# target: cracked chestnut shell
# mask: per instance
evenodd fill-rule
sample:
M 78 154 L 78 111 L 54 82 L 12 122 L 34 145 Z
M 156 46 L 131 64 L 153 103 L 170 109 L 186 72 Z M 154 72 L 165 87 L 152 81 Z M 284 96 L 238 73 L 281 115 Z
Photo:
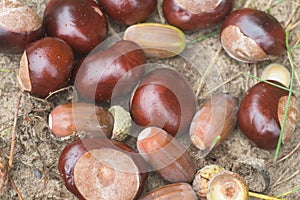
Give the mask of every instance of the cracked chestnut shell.
M 230 13 L 233 7 L 234 1 L 232 0 L 195 0 L 191 1 L 185 0 L 164 0 L 162 6 L 164 15 L 167 21 L 171 24 L 183 30 L 189 31 L 193 31 L 210 27 L 220 22 L 224 17 Z
M 105 39 L 108 31 L 106 18 L 100 9 L 97 3 L 92 0 L 52 0 L 48 2 L 45 10 L 43 23 L 44 23 L 46 27 L 47 35 L 60 38 L 67 42 L 72 48 L 75 53 L 82 54 L 87 54 L 95 47 Z
M 155 11 L 157 3 L 157 0 L 97 0 L 105 12 L 115 21 L 121 24 L 130 25 L 145 21 L 151 14 Z
M 257 10 L 249 8 L 243 8 L 237 10 L 233 12 L 225 19 L 221 29 L 221 42 L 224 49 L 231 57 L 239 61 L 248 63 L 252 63 L 260 61 L 275 59 L 279 57 L 285 49 L 285 32 L 283 28 L 276 18 L 269 14 L 262 11 Z
M 26 46 L 32 42 L 39 39 L 43 37 L 45 33 L 44 27 L 41 20 L 38 15 L 34 10 L 27 6 L 15 1 L 9 0 L 2 0 L 0 3 L 0 10 L 1 8 L 0 17 L 0 52 L 7 53 L 19 53 L 23 52 Z
M 138 154 L 130 147 L 120 142 L 106 139 L 94 138 L 88 138 L 74 141 L 65 147 L 60 156 L 58 164 L 58 169 L 67 189 L 80 199 L 84 200 L 87 199 L 137 199 L 142 191 L 144 187 L 147 177 L 147 167 L 142 157 Z
M 146 58 L 143 51 L 136 43 L 129 41 L 121 40 L 107 49 L 86 57 L 82 62 L 81 60 L 74 79 L 75 80 L 74 84 L 79 94 L 86 99 L 99 102 L 108 101 L 113 97 L 114 98 L 119 97 L 130 91 L 139 79 L 144 73 L 144 65 L 146 62 Z
M 245 136 L 256 145 L 260 148 L 268 150 L 275 149 L 277 145 L 280 134 L 281 126 L 283 122 L 284 114 L 287 102 L 288 91 L 282 89 L 264 82 L 260 82 L 255 85 L 246 93 L 241 102 L 240 107 L 238 114 L 238 123 L 239 127 Z M 296 98 L 292 96 L 288 114 L 286 124 L 283 140 L 283 142 L 286 142 L 294 131 L 296 123 L 297 117 L 297 113 Z M 277 82 L 270 81 L 280 86 L 281 84 Z
M 46 37 L 32 43 L 27 46 L 22 56 L 20 63 L 19 71 L 17 76 L 20 88 L 24 91 L 30 93 L 31 95 L 43 98 L 47 96 L 52 92 L 57 90 L 64 86 L 67 82 L 70 76 L 72 71 L 74 58 L 72 50 L 68 44 L 62 40 L 56 38 L 50 37 Z
M 186 131 L 190 125 L 192 119 L 195 112 L 196 106 L 195 96 L 193 91 L 188 82 L 177 72 L 171 69 L 163 68 L 151 71 L 143 78 L 135 90 L 132 95 L 130 103 L 130 111 L 134 122 L 138 125 L 144 127 L 155 126 L 163 129 L 174 136 L 178 133 L 182 133 Z

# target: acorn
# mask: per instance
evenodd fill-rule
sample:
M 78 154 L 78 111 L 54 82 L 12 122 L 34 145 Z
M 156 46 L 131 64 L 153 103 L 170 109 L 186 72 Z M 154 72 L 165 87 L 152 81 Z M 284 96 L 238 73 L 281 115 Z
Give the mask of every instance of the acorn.
M 200 109 L 195 115 L 191 123 L 190 130 L 190 137 L 192 142 L 200 151 L 203 156 L 210 152 L 214 147 L 224 141 L 233 131 L 236 126 L 237 121 L 238 103 L 237 99 L 232 96 L 228 94 L 216 94 L 206 101 Z M 217 143 L 214 141 L 219 137 Z
M 169 184 L 155 189 L 149 192 L 140 198 L 140 200 L 160 200 L 164 199 L 181 200 L 197 200 L 197 197 L 191 186 L 192 185 L 190 185 L 186 183 L 172 183 L 174 184 Z
M 248 187 L 245 180 L 239 175 L 235 173 L 228 171 L 224 170 L 226 171 L 221 171 L 212 176 L 208 184 L 208 188 L 207 199 L 210 200 L 222 199 L 239 200 L 248 200 L 248 191 L 249 193 Z
M 217 173 L 225 170 L 224 168 L 217 165 L 208 165 L 197 171 L 197 172 L 192 183 L 193 188 L 197 195 L 201 200 L 206 200 L 207 195 L 208 191 L 208 183 L 212 176 Z
M 181 53 L 185 48 L 186 43 L 185 40 L 185 36 L 183 32 L 179 29 L 173 26 L 164 24 L 156 23 L 142 23 L 134 25 L 127 28 L 124 33 L 123 39 L 133 41 L 137 43 L 144 50 L 146 57 L 163 58 L 167 58 L 175 56 Z
M 107 110 L 113 115 L 114 119 L 114 122 L 111 139 L 113 139 L 119 141 L 124 141 L 130 134 L 132 123 L 131 117 L 129 112 L 122 107 L 117 105 L 115 105 L 111 107 Z
M 111 137 L 113 128 L 114 120 L 112 114 L 101 107 L 96 106 L 92 104 L 84 103 L 68 103 L 57 106 L 51 112 L 49 116 L 49 126 L 53 134 L 57 137 L 64 137 L 68 136 L 77 131 L 84 131 L 88 134 L 91 134 L 97 136 L 105 136 L 109 138 Z
M 188 152 L 178 141 L 165 131 L 159 128 L 155 127 L 148 127 L 140 132 L 137 141 L 137 147 L 139 152 L 149 164 L 152 170 L 154 170 L 165 180 L 172 183 L 177 182 L 192 182 L 196 169 L 194 164 Z

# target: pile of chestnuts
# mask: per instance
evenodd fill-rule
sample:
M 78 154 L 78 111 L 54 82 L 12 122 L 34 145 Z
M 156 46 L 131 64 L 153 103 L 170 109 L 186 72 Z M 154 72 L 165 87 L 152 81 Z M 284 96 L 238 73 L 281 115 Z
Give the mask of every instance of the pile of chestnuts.
M 163 0 L 162 5 L 163 14 L 169 25 L 157 23 L 143 23 L 155 12 L 157 5 L 157 0 L 120 0 L 116 1 L 104 0 L 50 0 L 47 4 L 42 21 L 31 8 L 11 0 L 2 0 L 0 18 L 0 51 L 4 53 L 23 53 L 20 63 L 17 79 L 21 90 L 39 98 L 44 98 L 62 87 L 73 84 L 80 97 L 80 102 L 68 103 L 56 106 L 49 115 L 49 126 L 55 138 L 67 137 L 77 132 L 84 132 L 80 139 L 74 140 L 66 146 L 59 157 L 58 170 L 67 189 L 80 199 L 121 199 L 128 200 L 140 198 L 144 200 L 153 199 L 228 199 L 248 199 L 248 188 L 242 177 L 217 166 L 209 166 L 197 172 L 196 166 L 189 152 L 179 141 L 184 135 L 188 135 L 192 143 L 199 151 L 202 158 L 227 138 L 237 126 L 250 141 L 258 147 L 264 149 L 274 149 L 278 142 L 283 123 L 286 123 L 282 142 L 286 143 L 295 130 L 298 110 L 295 95 L 289 96 L 290 73 L 286 68 L 276 63 L 265 68 L 261 77 L 266 81 L 259 82 L 246 92 L 239 105 L 239 100 L 229 94 L 217 93 L 212 96 L 198 109 L 195 93 L 186 78 L 172 68 L 147 69 L 148 58 L 168 58 L 179 55 L 186 47 L 185 35 L 183 31 L 195 31 L 214 26 L 223 21 L 220 34 L 221 44 L 230 57 L 238 61 L 249 63 L 277 59 L 285 49 L 285 33 L 280 23 L 272 16 L 262 11 L 249 8 L 242 8 L 231 12 L 234 6 L 234 0 L 193 0 Z M 122 39 L 114 43 L 105 49 L 95 50 L 108 36 L 108 18 L 117 23 L 128 27 Z M 143 194 L 149 170 L 156 171 L 161 178 L 170 184 Z M 108 109 L 100 106 L 116 98 L 120 98 L 129 94 L 128 110 L 116 104 Z M 139 132 L 136 143 L 137 151 L 124 142 L 130 136 L 132 126 L 136 126 Z M 22 17 L 22 23 L 15 25 L 14 20 Z M 285 117 L 285 108 L 289 109 Z

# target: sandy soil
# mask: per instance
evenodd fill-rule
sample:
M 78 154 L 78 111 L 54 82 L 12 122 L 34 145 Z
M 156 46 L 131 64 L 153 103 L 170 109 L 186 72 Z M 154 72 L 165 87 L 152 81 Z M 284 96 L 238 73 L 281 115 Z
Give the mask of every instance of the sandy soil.
M 76 199 L 64 186 L 57 171 L 57 164 L 59 155 L 64 146 L 72 141 L 74 137 L 64 140 L 54 138 L 51 134 L 47 124 L 48 116 L 53 107 L 59 104 L 72 101 L 74 97 L 73 88 L 69 88 L 52 96 L 45 101 L 31 97 L 27 94 L 22 94 L 18 117 L 16 142 L 13 168 L 10 174 L 24 199 L 51 199 L 55 200 Z M 264 191 L 261 174 L 248 165 L 250 161 L 252 166 L 259 166 L 270 178 L 270 186 L 266 192 L 271 195 L 278 195 L 300 185 L 300 151 L 298 150 L 285 160 L 277 164 L 272 162 L 275 152 L 262 150 L 253 146 L 242 135 L 239 129 L 235 129 L 234 133 L 226 141 L 216 148 L 205 158 L 200 158 L 196 148 L 192 146 L 188 148 L 198 169 L 208 164 L 218 164 L 230 170 L 235 170 L 245 176 L 253 189 L 260 192 Z M 255 84 L 256 80 L 240 74 L 240 71 L 259 76 L 262 68 L 271 62 L 264 62 L 253 65 L 242 64 L 230 58 L 221 48 L 218 34 L 195 45 L 189 45 L 182 55 L 171 59 L 159 60 L 148 60 L 152 63 L 161 63 L 175 69 L 184 75 L 196 91 L 206 68 L 213 59 L 216 61 L 206 79 L 205 84 L 199 95 L 199 105 L 201 105 L 207 96 L 203 96 L 213 88 L 228 80 L 232 80 L 217 90 L 229 93 L 240 99 L 248 88 Z M 16 80 L 16 75 L 21 55 L 14 55 L 0 54 L 0 154 L 8 160 L 10 149 L 11 133 L 17 98 L 20 92 Z M 300 20 L 300 2 L 296 0 L 286 0 L 269 10 L 284 26 L 289 21 L 293 24 Z M 280 158 L 288 154 L 296 147 L 300 140 L 300 121 L 298 120 L 297 127 L 292 139 L 281 148 Z M 148 191 L 166 183 L 152 172 L 149 177 L 145 191 Z M 22 0 L 36 10 L 42 16 L 47 0 Z M 263 10 L 267 7 L 269 0 L 255 1 L 250 0 L 246 3 L 251 7 Z M 189 41 L 205 35 L 220 27 L 215 28 L 186 34 Z M 295 61 L 296 72 L 300 75 L 300 48 L 292 51 Z M 300 25 L 291 30 L 290 40 L 292 44 L 299 40 L 300 32 Z M 7 193 L 0 198 L 4 200 L 11 199 L 18 199 L 17 194 L 11 186 Z M 110 35 L 124 31 L 126 27 L 121 27 L 110 21 Z M 286 53 L 274 62 L 282 63 L 290 69 Z M 164 21 L 159 17 L 158 10 L 148 21 L 157 22 Z M 300 199 L 300 192 L 288 195 L 286 199 Z M 242 0 L 237 0 L 235 4 L 236 9 L 242 6 L 247 2 Z M 135 138 L 133 137 L 126 142 L 130 145 L 134 145 Z M 299 85 L 295 80 L 296 90 L 300 91 Z M 274 5 L 280 1 L 275 0 L 270 3 Z M 184 57 L 188 57 L 188 62 L 185 61 Z

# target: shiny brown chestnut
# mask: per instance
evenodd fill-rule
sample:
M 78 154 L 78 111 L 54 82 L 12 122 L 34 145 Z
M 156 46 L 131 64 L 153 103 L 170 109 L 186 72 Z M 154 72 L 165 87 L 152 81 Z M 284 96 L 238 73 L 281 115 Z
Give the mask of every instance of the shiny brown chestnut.
M 279 22 L 271 15 L 262 11 L 257 10 L 249 8 L 243 8 L 235 11 L 230 14 L 225 20 L 222 26 L 221 33 L 221 42 L 224 49 L 231 57 L 239 61 L 248 63 L 252 63 L 260 61 L 275 59 L 279 57 L 285 49 L 285 32 L 283 28 Z
M 118 97 L 130 91 L 134 85 L 144 73 L 144 65 L 146 62 L 146 58 L 142 49 L 134 42 L 122 40 L 113 45 L 107 49 L 94 54 L 87 57 L 81 62 L 74 79 L 75 80 L 74 84 L 79 94 L 86 99 L 93 101 L 101 102 L 109 100 L 113 97 Z
M 92 0 L 52 0 L 48 2 L 45 10 L 43 23 L 45 24 L 47 33 L 50 36 L 57 37 L 67 42 L 72 48 L 75 53 L 82 54 L 87 54 L 95 47 L 105 39 L 108 31 L 106 18 L 100 9 L 97 3 Z
M 193 162 L 191 157 L 185 148 L 172 136 L 165 131 L 159 128 L 155 127 L 148 127 L 140 132 L 137 141 L 137 147 L 139 152 L 149 164 L 153 170 L 154 170 L 165 180 L 172 183 L 179 182 L 191 182 L 193 179 L 196 172 L 196 168 Z
M 162 68 L 151 71 L 143 78 L 132 95 L 130 103 L 130 111 L 134 122 L 138 125 L 144 127 L 151 126 L 155 126 L 163 129 L 174 136 L 178 133 L 181 133 L 187 130 L 195 112 L 196 106 L 195 96 L 193 91 L 188 82 L 177 72 L 172 69 Z
M 138 154 L 130 147 L 120 142 L 106 139 L 92 138 L 83 139 L 74 141 L 64 148 L 60 156 L 58 164 L 58 169 L 67 189 L 79 198 L 83 200 L 88 199 L 137 199 L 141 193 L 145 184 L 147 177 L 146 165 L 142 157 Z
M 264 82 L 260 82 L 255 85 L 246 93 L 241 102 L 240 107 L 238 114 L 238 124 L 241 130 L 247 138 L 260 148 L 268 150 L 276 148 L 280 134 L 284 114 L 287 103 L 288 91 Z M 287 121 L 283 138 L 283 142 L 286 142 L 289 138 L 294 130 L 296 124 L 297 114 L 296 98 L 292 96 L 288 114 L 287 117 Z M 282 86 L 280 83 L 274 81 L 270 81 L 276 84 Z
M 97 0 L 103 9 L 112 19 L 121 24 L 130 25 L 145 21 L 151 14 L 155 11 L 157 3 L 157 0 L 104 0 Z
M 0 52 L 5 53 L 19 53 L 23 52 L 26 46 L 32 42 L 39 39 L 43 37 L 45 33 L 44 27 L 37 13 L 33 9 L 16 1 L 10 0 L 2 0 L 0 3 L 0 10 L 1 8 L 0 17 Z
M 187 0 L 164 0 L 162 6 L 164 15 L 167 21 L 171 24 L 183 30 L 189 31 L 193 31 L 210 27 L 219 23 L 224 17 L 230 13 L 233 7 L 234 0 L 195 0 L 191 1 Z
M 81 103 L 68 103 L 60 105 L 54 108 L 51 112 L 49 116 L 49 126 L 53 134 L 57 137 L 65 137 L 70 135 L 76 131 L 85 131 L 92 134 L 99 136 L 105 136 L 109 138 L 111 137 L 114 123 L 114 119 L 111 113 L 101 107 L 96 106 L 92 104 L 85 103 Z
M 55 38 L 51 37 L 47 37 L 29 44 L 26 48 L 22 56 L 19 69 L 17 79 L 18 77 L 19 86 L 23 91 L 28 92 L 32 95 L 43 98 L 47 96 L 51 92 L 55 91 L 65 85 L 69 78 L 72 70 L 74 58 L 72 50 L 68 44 L 62 40 Z

